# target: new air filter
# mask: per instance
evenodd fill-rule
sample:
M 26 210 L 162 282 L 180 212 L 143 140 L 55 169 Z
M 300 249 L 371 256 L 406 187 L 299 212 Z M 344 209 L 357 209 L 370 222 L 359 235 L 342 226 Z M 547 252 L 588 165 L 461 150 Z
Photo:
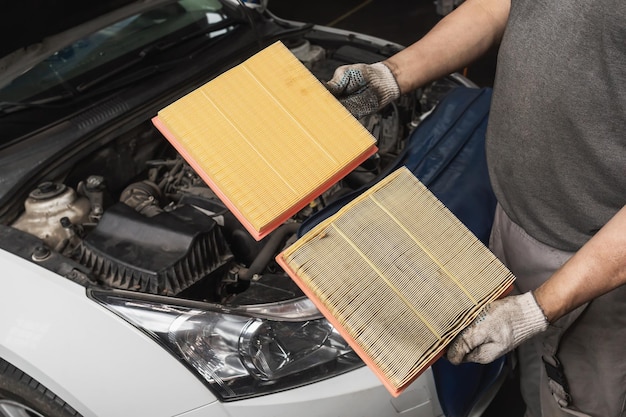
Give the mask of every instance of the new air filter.
M 296 58 L 282 43 L 276 43 L 160 111 L 152 121 L 179 152 L 221 199 L 256 239 L 261 239 L 370 156 L 376 151 L 374 138 L 326 89 Z
M 400 168 L 309 232 L 278 256 L 277 260 L 368 365 L 379 377 L 392 395 L 396 396 L 440 356 L 449 342 L 474 319 L 487 303 L 503 295 L 513 283 L 514 277 L 508 270 L 407 168 Z

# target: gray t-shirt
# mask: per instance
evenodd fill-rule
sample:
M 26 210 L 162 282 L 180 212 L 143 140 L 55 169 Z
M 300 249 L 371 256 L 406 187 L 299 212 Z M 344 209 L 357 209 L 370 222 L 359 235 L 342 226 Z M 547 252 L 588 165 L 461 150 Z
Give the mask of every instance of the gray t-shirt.
M 558 249 L 572 251 L 577 250 L 607 222 L 626 202 L 626 0 L 513 0 L 509 20 L 500 49 L 487 137 L 487 155 L 491 178 L 498 200 L 509 217 L 535 239 Z

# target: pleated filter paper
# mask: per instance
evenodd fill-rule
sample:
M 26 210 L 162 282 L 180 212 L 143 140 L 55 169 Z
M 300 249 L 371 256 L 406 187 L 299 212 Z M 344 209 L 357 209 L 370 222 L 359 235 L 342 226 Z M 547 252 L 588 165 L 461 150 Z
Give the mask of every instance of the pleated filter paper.
M 260 240 L 377 151 L 374 137 L 362 126 L 282 43 L 277 42 L 161 110 L 152 121 L 156 126 L 256 239 Z
M 337 329 L 370 368 L 376 373 L 392 395 L 397 396 L 443 353 L 450 341 L 475 318 L 487 303 L 500 297 L 511 288 L 515 276 L 406 168 L 400 168 L 311 230 L 279 255 L 276 260 Z

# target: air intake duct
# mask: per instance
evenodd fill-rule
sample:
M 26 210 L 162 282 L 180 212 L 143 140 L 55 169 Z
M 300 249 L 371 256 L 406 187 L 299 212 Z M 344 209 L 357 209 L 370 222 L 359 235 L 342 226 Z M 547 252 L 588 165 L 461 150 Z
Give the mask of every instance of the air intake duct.
M 214 273 L 221 273 L 220 269 L 231 259 L 232 255 L 222 236 L 220 229 L 214 220 L 190 206 L 182 206 L 171 212 L 164 212 L 152 217 L 145 217 L 123 203 L 118 203 L 106 211 L 96 228 L 88 234 L 77 250 L 77 261 L 91 269 L 100 280 L 111 287 L 162 295 L 176 295 L 200 280 Z

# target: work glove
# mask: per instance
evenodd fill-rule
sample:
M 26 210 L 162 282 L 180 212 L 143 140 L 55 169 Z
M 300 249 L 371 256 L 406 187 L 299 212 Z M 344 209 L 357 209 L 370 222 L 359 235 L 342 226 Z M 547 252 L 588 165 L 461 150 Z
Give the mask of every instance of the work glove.
M 485 364 L 492 362 L 538 333 L 545 331 L 549 324 L 542 310 L 537 303 L 532 293 L 528 292 L 521 295 L 511 296 L 489 303 L 475 320 L 455 338 L 448 348 L 447 357 L 454 365 L 463 362 L 475 362 Z
M 331 80 L 326 83 L 328 90 L 357 118 L 364 117 L 381 109 L 400 96 L 400 90 L 396 80 L 390 69 L 381 62 L 371 64 L 361 64 L 345 65 L 337 68 Z

